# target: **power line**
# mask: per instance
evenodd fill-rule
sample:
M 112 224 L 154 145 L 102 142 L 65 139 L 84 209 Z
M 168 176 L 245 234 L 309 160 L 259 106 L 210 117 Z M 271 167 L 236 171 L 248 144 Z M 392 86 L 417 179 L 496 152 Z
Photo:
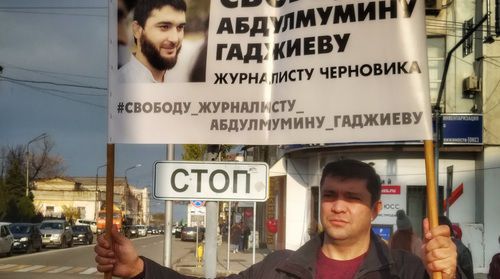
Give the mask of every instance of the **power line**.
M 36 69 L 32 69 L 16 66 L 12 65 L 14 64 L 7 63 L 3 63 L 1 64 L 8 65 L 9 65 L 9 67 L 23 70 L 28 71 L 40 73 L 44 73 L 55 74 L 72 76 L 79 77 L 89 78 L 100 79 L 104 80 L 107 78 L 103 77 L 95 76 L 79 74 L 64 73 L 58 72 L 49 71 Z
M 20 83 L 22 82 L 8 81 L 7 79 L 7 81 L 17 85 L 24 86 L 29 88 L 40 92 L 46 94 L 64 99 L 78 103 L 83 104 L 84 104 L 100 108 L 105 109 L 106 107 L 104 106 L 89 102 L 76 99 L 65 96 L 63 96 L 53 93 L 49 92 L 53 90 L 48 89 L 44 89 L 38 88 L 37 87 L 26 84 Z
M 96 6 L 98 7 L 93 7 L 77 6 L 71 7 L 65 6 L 67 7 L 59 6 L 44 6 L 46 7 L 38 6 L 10 6 L 8 7 L 4 6 L 0 6 L 0 9 L 44 9 L 59 10 L 78 9 L 94 9 L 92 10 L 99 9 L 108 9 L 108 7 L 102 7 Z
M 32 72 L 40 75 L 47 76 L 53 78 L 70 82 L 75 83 L 81 85 L 85 85 L 85 83 L 73 80 L 65 77 L 61 77 L 61 75 L 66 75 L 75 77 L 84 78 L 101 79 L 106 80 L 106 78 L 104 78 L 92 76 L 76 75 L 72 74 L 59 73 L 47 71 L 43 71 L 35 70 L 19 67 L 11 66 L 10 64 L 6 63 L 9 67 L 10 68 L 20 69 L 20 70 Z
M 108 95 L 105 93 L 93 93 L 95 94 L 89 93 L 83 93 L 68 91 L 61 90 L 49 88 L 40 87 L 36 86 L 30 85 L 30 88 L 42 90 L 50 90 L 50 91 L 62 93 L 67 94 L 83 96 L 96 97 L 105 97 Z M 6 80 L 4 81 L 10 82 L 15 84 L 26 85 L 20 82 L 17 82 Z M 1 76 L 0 79 L 1 80 L 2 80 Z
M 58 83 L 46 81 L 38 81 L 30 80 L 16 79 L 4 76 L 1 76 L 2 79 L 5 79 L 10 81 L 23 82 L 33 83 L 42 84 L 48 84 L 58 86 L 64 86 L 82 88 L 92 89 L 101 90 L 107 90 L 107 88 L 103 87 L 90 86 L 86 85 L 69 84 L 63 83 Z
M 108 16 L 106 15 L 87 14 L 79 13 L 66 13 L 46 12 L 34 12 L 15 10 L 1 10 L 0 8 L 0 12 L 9 13 L 16 13 L 31 14 L 50 15 L 60 15 L 79 16 L 89 16 L 106 18 Z

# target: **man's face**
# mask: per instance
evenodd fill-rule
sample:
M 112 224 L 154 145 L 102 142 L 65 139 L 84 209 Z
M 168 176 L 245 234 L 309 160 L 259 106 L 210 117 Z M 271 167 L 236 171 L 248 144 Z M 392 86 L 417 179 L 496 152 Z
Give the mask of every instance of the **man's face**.
M 327 237 L 332 241 L 341 241 L 350 243 L 354 243 L 366 236 L 370 231 L 372 218 L 376 218 L 378 211 L 378 206 L 371 207 L 371 195 L 367 188 L 367 181 L 363 179 L 347 179 L 343 180 L 338 177 L 326 176 L 321 189 L 321 222 Z
M 144 28 L 139 28 L 135 35 L 139 42 L 139 50 L 146 58 L 152 66 L 159 70 L 167 70 L 173 68 L 177 62 L 177 58 L 181 48 L 184 35 L 184 29 L 186 22 L 186 17 L 184 12 L 173 9 L 171 6 L 165 6 L 160 9 L 153 10 L 146 22 Z

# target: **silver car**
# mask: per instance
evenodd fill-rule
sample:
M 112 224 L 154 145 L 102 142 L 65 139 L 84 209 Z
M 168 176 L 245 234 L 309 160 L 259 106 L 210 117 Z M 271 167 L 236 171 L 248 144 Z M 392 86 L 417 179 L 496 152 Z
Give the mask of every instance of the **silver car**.
M 10 223 L 2 222 L 0 222 L 0 254 L 4 254 L 8 256 L 12 255 L 12 246 L 14 241 L 14 237 L 13 236 L 9 229 L 9 227 Z
M 40 231 L 42 235 L 42 247 L 51 246 L 56 246 L 60 248 L 71 247 L 73 244 L 73 233 L 71 228 L 68 223 L 64 220 L 43 220 L 40 226 Z

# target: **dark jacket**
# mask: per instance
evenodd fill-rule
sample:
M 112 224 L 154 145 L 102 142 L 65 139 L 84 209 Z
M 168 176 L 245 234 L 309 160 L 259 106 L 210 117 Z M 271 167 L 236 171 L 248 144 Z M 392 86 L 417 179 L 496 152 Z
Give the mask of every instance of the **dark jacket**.
M 473 262 L 471 253 L 469 249 L 465 246 L 461 240 L 455 238 L 451 238 L 455 244 L 457 248 L 457 266 L 459 266 L 465 275 L 467 279 L 474 279 L 473 266 Z
M 315 275 L 317 255 L 322 245 L 323 239 L 323 235 L 321 234 L 306 243 L 296 251 L 284 250 L 274 252 L 269 255 L 260 262 L 237 274 L 226 277 L 232 279 L 285 279 L 289 278 L 300 279 L 312 279 Z M 357 279 L 388 279 L 393 278 L 414 279 L 419 279 L 428 278 L 425 268 L 421 260 L 413 254 L 400 250 L 390 250 L 386 244 L 377 236 L 372 234 L 369 250 L 362 264 L 355 277 Z M 170 269 L 164 267 L 144 257 L 145 267 L 145 279 L 186 278 L 196 278 L 182 275 Z

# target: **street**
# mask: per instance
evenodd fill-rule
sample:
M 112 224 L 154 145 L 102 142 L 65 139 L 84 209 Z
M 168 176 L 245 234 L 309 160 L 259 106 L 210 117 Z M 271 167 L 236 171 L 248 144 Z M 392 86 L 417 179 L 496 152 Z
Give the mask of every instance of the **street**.
M 44 249 L 40 252 L 31 254 L 14 254 L 10 257 L 0 257 L 0 278 L 4 279 L 23 279 L 28 277 L 32 279 L 61 279 L 66 278 L 73 279 L 77 279 L 103 278 L 103 274 L 98 272 L 95 267 L 94 256 L 95 258 L 94 245 L 77 245 L 70 248 L 62 249 L 51 248 L 49 249 Z M 172 266 L 181 273 L 186 274 L 202 276 L 204 269 L 200 266 L 197 267 L 195 255 L 196 242 L 185 242 L 173 237 L 172 246 Z M 230 273 L 236 273 L 249 267 L 252 263 L 252 254 L 251 249 L 245 253 L 230 254 L 230 271 L 227 270 L 227 256 L 226 252 L 227 246 L 225 242 L 218 246 L 217 267 L 218 271 Z M 139 238 L 133 238 L 132 240 L 140 255 L 147 257 L 159 263 L 163 263 L 163 251 L 164 235 L 148 235 L 150 236 Z M 258 251 L 256 254 L 256 262 L 260 261 L 265 255 L 266 251 Z
M 76 245 L 70 248 L 62 249 L 49 248 L 51 249 L 43 249 L 42 252 L 30 254 L 14 254 L 10 257 L 4 257 L 0 258 L 0 277 L 8 279 L 27 278 L 29 272 L 29 277 L 34 279 L 43 278 L 103 278 L 103 275 L 96 270 L 94 259 L 94 245 Z M 160 262 L 162 261 L 163 249 L 163 235 L 155 235 L 141 238 L 132 239 L 140 254 Z M 172 257 L 174 261 L 183 256 L 194 248 L 195 244 L 190 242 L 185 242 L 175 239 L 173 242 L 173 250 Z

